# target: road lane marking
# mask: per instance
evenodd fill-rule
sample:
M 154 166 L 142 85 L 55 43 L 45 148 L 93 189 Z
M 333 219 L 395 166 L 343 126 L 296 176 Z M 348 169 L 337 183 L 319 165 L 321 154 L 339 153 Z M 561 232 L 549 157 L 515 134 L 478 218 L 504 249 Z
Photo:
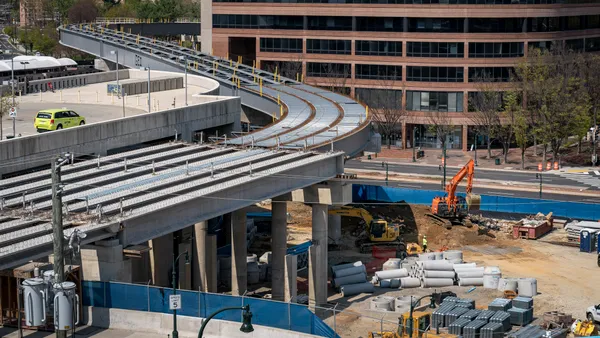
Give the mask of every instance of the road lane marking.
M 507 193 L 499 192 L 490 193 L 493 195 L 501 195 L 514 196 L 514 193 Z

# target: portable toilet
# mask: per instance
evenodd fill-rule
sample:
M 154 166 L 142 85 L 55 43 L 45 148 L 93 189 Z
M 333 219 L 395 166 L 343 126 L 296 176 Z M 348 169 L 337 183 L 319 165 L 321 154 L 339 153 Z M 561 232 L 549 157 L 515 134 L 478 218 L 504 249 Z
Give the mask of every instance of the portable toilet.
M 582 229 L 580 232 L 580 252 L 587 252 L 589 253 L 594 252 L 597 250 L 596 245 L 597 245 L 596 241 L 597 237 L 597 231 L 596 229 L 592 229 L 586 228 L 587 229 Z

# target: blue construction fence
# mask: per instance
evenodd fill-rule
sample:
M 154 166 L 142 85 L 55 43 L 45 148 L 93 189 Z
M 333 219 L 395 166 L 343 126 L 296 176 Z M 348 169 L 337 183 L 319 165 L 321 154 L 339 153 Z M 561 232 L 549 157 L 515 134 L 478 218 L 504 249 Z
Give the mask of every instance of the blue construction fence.
M 600 220 L 600 204 L 537 199 L 513 197 L 485 195 L 481 195 L 481 210 L 490 211 L 529 214 L 535 214 L 539 212 L 546 214 L 552 212 L 554 216 L 583 220 Z M 379 186 L 353 184 L 353 202 L 358 203 L 370 201 L 385 202 L 391 202 L 404 201 L 408 203 L 430 205 L 434 196 L 443 196 L 446 192 L 439 190 L 422 190 L 402 188 Z
M 182 308 L 177 311 L 179 315 L 205 318 L 221 308 L 249 305 L 253 315 L 252 324 L 335 338 L 340 337 L 330 327 L 304 305 L 247 297 L 242 297 L 185 290 L 177 290 L 177 294 L 181 295 Z M 173 293 L 172 289 L 152 286 L 114 282 L 82 281 L 82 300 L 84 306 L 89 306 L 164 313 L 173 313 L 169 308 L 169 296 Z M 241 322 L 242 311 L 226 311 L 213 318 L 230 321 Z

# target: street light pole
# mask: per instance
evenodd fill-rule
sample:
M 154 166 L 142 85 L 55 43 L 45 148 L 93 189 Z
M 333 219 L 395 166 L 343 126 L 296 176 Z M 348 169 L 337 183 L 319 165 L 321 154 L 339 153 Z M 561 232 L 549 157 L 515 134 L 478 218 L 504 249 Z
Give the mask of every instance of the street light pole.
M 14 78 L 14 54 L 13 57 L 11 61 L 11 78 L 12 98 L 12 107 L 15 107 L 15 97 Z M 13 137 L 16 137 L 16 121 L 15 117 L 12 118 L 13 126 Z
M 447 163 L 446 154 L 446 142 L 444 142 L 443 145 L 443 152 L 442 156 L 443 162 L 443 176 L 442 189 L 444 189 L 446 184 L 445 185 L 446 179 L 446 167 Z
M 412 162 L 416 162 L 416 130 L 415 125 L 413 125 L 412 130 Z
M 173 258 L 172 275 L 173 295 L 176 295 L 177 287 L 177 263 L 179 259 L 182 255 L 185 255 L 186 260 L 186 264 L 189 263 L 189 258 L 188 251 L 184 251 L 186 252 L 179 254 L 176 258 L 174 253 Z M 177 310 L 173 308 L 173 328 L 172 337 L 174 338 L 178 338 L 177 323 Z
M 188 56 L 186 55 L 182 56 L 181 55 L 180 59 L 183 59 L 185 64 L 184 66 L 185 82 L 185 104 L 187 107 L 188 103 L 188 87 L 187 80 L 188 62 Z
M 116 79 L 118 99 L 119 98 L 121 97 L 121 92 L 119 84 L 119 65 L 118 50 L 113 50 L 109 52 L 116 56 Z
M 536 178 L 539 179 L 539 184 L 540 182 L 539 189 L 539 199 L 542 199 L 542 193 L 543 177 L 542 173 L 536 173 Z
M 249 333 L 254 331 L 251 321 L 252 316 L 252 312 L 250 312 L 250 305 L 246 305 L 241 307 L 228 307 L 220 309 L 209 316 L 203 321 L 200 329 L 198 334 L 198 338 L 202 338 L 203 336 L 204 330 L 208 322 L 217 315 L 222 312 L 230 310 L 240 310 L 244 311 L 243 314 L 243 321 L 241 326 L 240 331 L 245 333 Z
M 593 122 L 592 139 L 593 150 L 592 161 L 593 167 L 594 165 L 595 167 L 598 162 L 597 151 L 597 137 L 596 135 L 598 131 L 597 122 L 597 108 L 594 108 Z

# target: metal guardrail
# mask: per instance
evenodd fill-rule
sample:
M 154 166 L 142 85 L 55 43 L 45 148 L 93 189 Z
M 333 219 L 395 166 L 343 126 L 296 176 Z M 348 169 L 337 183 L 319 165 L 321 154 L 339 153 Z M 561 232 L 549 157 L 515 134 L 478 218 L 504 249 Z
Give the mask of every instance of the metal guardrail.
M 111 17 L 113 18 L 105 17 L 99 17 L 95 19 L 95 23 L 100 24 L 130 24 L 153 23 L 200 23 L 200 19 L 190 18 L 179 18 L 174 21 L 167 21 L 167 19 L 164 19 L 156 21 L 151 21 L 151 19 L 146 19 L 126 17 Z

